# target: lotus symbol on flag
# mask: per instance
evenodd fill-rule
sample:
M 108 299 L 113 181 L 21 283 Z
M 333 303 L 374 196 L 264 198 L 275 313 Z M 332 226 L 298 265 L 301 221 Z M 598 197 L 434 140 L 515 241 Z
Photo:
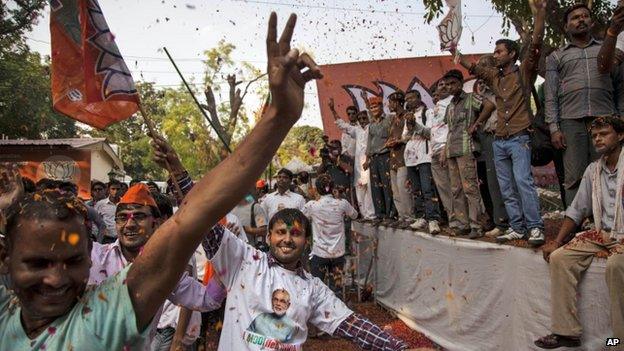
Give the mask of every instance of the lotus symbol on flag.
M 441 50 L 449 50 L 452 48 L 456 48 L 462 33 L 461 12 L 461 5 L 460 1 L 455 2 L 453 1 L 447 0 L 447 4 L 450 8 L 450 10 L 437 27 L 439 34 Z
M 455 13 L 451 13 L 449 18 L 446 19 L 438 26 L 440 34 L 441 45 L 441 49 L 444 50 L 451 48 L 459 39 L 461 32 L 458 27 L 460 26 L 460 22 Z
M 48 178 L 58 180 L 71 180 L 75 172 L 75 161 L 54 161 L 50 162 L 46 161 L 42 163 L 44 171 Z
M 79 177 L 80 173 L 80 170 L 77 162 L 69 157 L 62 155 L 56 155 L 48 158 L 39 164 L 39 169 L 38 173 L 43 177 L 56 180 L 65 181 L 72 181 Z

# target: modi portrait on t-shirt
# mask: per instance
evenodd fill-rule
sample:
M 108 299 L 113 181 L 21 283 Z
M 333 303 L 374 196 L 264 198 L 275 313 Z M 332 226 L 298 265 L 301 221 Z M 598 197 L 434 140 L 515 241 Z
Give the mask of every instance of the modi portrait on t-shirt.
M 254 333 L 276 340 L 283 343 L 287 343 L 292 340 L 297 330 L 296 323 L 290 318 L 285 315 L 290 306 L 290 294 L 284 289 L 275 289 L 272 294 L 272 305 L 273 313 L 264 312 L 255 317 L 247 330 Z

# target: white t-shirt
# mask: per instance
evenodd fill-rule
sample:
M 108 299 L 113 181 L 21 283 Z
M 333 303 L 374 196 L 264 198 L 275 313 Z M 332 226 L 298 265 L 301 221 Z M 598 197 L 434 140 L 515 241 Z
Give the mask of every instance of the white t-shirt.
M 448 133 L 448 127 L 444 121 L 446 110 L 452 100 L 452 96 L 449 96 L 446 98 L 438 101 L 438 102 L 434 108 L 434 112 L 432 120 L 431 135 L 431 142 L 432 152 L 436 153 L 442 149 L 446 144 L 447 137 Z
M 266 195 L 262 198 L 261 205 L 264 211 L 267 215 L 268 221 L 272 218 L 274 214 L 281 210 L 286 208 L 290 208 L 302 210 L 306 202 L 303 196 L 302 196 L 289 190 L 282 195 L 277 191 Z
M 94 208 L 102 218 L 106 226 L 107 234 L 106 236 L 110 238 L 117 238 L 115 218 L 116 208 L 117 207 L 108 197 L 99 201 L 95 204 Z
M 243 227 L 243 226 L 239 218 L 231 212 L 226 215 L 226 222 L 233 225 L 233 230 L 238 233 L 238 238 L 247 244 L 248 240 L 248 239 Z
M 408 135 L 407 125 L 405 125 L 403 135 L 404 139 L 410 138 L 406 145 L 404 155 L 405 163 L 407 167 L 414 167 L 424 163 L 431 163 L 431 141 L 419 135 Z M 422 113 L 424 108 L 420 107 L 415 113 L 415 117 L 416 123 L 423 125 L 428 128 L 432 127 L 434 116 L 434 112 L 432 108 L 425 111 L 425 119 L 426 123 L 423 124 Z
M 196 271 L 198 280 L 203 281 L 205 273 L 207 259 L 205 254 L 200 245 L 196 250 L 193 257 L 196 263 Z M 226 222 L 234 225 L 234 229 L 238 229 L 238 238 L 245 243 L 248 243 L 248 239 L 246 234 L 241 224 L 241 222 L 237 216 L 229 212 L 226 216 Z
M 269 260 L 266 254 L 240 241 L 232 234 L 225 231 L 218 250 L 211 261 L 228 291 L 223 328 L 220 338 L 218 351 L 273 350 L 300 350 L 307 337 L 309 322 L 328 334 L 333 334 L 336 328 L 353 313 L 324 283 L 301 269 L 302 278 L 298 273 L 283 268 L 276 264 L 269 267 Z M 280 319 L 273 310 L 274 291 L 276 297 L 289 301 L 285 314 Z
M 304 207 L 303 212 L 310 220 L 312 224 L 313 238 L 312 255 L 324 258 L 336 258 L 345 255 L 345 232 L 344 217 L 347 216 L 353 219 L 357 218 L 358 212 L 344 199 L 336 199 L 331 195 L 323 195 L 319 200 L 309 201 Z

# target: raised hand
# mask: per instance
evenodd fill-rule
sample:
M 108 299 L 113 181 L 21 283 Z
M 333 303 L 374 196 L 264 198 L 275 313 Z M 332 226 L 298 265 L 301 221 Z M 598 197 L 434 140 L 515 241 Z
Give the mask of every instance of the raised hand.
M 154 151 L 154 156 L 153 158 L 154 162 L 164 169 L 167 169 L 167 163 L 168 163 L 174 176 L 181 174 L 185 170 L 176 152 L 167 142 L 162 136 L 154 135 L 150 143 Z
M 266 45 L 267 49 L 269 86 L 271 94 L 271 108 L 275 109 L 277 114 L 295 121 L 300 117 L 303 108 L 305 84 L 310 80 L 323 78 L 319 68 L 309 55 L 305 53 L 300 54 L 297 49 L 291 49 L 291 41 L 297 18 L 295 14 L 291 14 L 280 38 L 277 43 L 277 16 L 274 12 L 270 15 Z
M 621 33 L 624 28 L 624 6 L 618 6 L 614 12 L 610 22 L 610 26 L 609 28 L 616 34 L 617 34 Z
M 9 206 L 15 202 L 24 194 L 24 190 L 22 180 L 16 164 L 12 163 L 0 163 L 0 211 L 5 211 Z
M 532 13 L 534 16 L 537 12 L 546 10 L 547 1 L 545 0 L 529 0 L 529 5 Z

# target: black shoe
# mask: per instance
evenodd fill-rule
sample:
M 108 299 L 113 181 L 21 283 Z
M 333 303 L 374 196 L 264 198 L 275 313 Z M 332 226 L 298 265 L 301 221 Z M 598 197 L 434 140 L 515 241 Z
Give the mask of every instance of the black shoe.
M 534 342 L 535 345 L 541 348 L 546 349 L 553 349 L 561 347 L 577 347 L 581 346 L 580 338 L 575 337 L 571 337 L 554 334 L 550 334 L 539 339 Z
M 475 239 L 480 238 L 484 236 L 484 232 L 483 231 L 479 229 L 473 228 L 472 230 L 471 228 L 468 238 L 471 239 Z
M 471 233 L 471 229 L 470 228 L 466 228 L 464 229 L 454 229 L 454 232 L 455 236 L 465 236 L 470 234 Z

